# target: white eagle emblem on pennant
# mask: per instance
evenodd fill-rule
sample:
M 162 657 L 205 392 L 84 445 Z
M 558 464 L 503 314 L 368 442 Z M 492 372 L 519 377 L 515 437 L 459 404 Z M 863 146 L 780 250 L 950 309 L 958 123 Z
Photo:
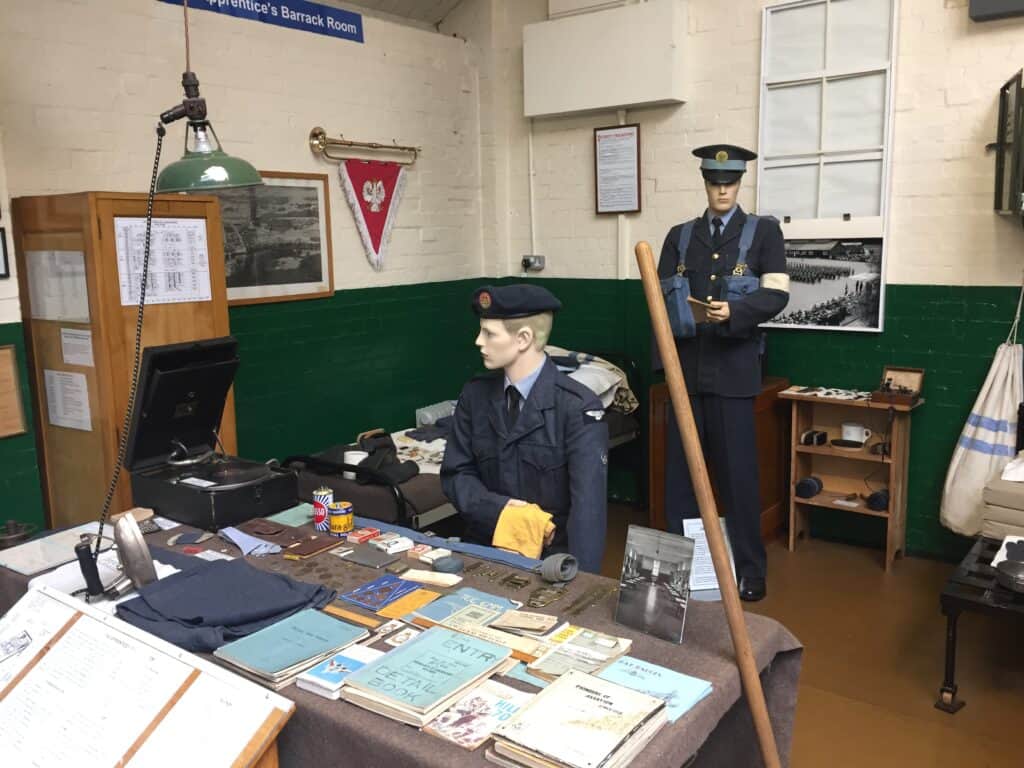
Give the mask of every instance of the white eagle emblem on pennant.
M 386 197 L 386 190 L 383 181 L 379 179 L 364 181 L 362 192 L 362 196 L 364 201 L 370 204 L 370 211 L 376 213 L 381 211 L 381 207 Z

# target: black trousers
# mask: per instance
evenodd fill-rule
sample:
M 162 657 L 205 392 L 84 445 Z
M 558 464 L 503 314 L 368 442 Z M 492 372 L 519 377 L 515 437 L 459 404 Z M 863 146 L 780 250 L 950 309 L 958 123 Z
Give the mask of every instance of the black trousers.
M 730 398 L 711 395 L 691 395 L 690 399 L 704 455 L 715 485 L 722 508 L 718 511 L 725 516 L 738 577 L 764 577 L 766 573 L 766 554 L 760 531 L 761 506 L 754 417 L 753 398 Z M 701 516 L 674 415 L 670 410 L 666 435 L 665 505 L 668 530 L 674 533 L 682 533 L 682 519 Z

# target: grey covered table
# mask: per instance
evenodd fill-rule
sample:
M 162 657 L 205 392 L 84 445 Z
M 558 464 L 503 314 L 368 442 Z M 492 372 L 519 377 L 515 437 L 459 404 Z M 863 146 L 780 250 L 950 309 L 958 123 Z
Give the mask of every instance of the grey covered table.
M 743 695 L 722 604 L 689 601 L 684 642 L 681 646 L 647 636 L 612 622 L 615 599 L 613 580 L 585 573 L 572 582 L 564 596 L 541 611 L 595 630 L 633 638 L 631 655 L 713 682 L 713 692 L 672 725 L 667 725 L 632 764 L 635 768 L 709 767 L 752 768 L 762 765 L 751 716 Z M 297 703 L 296 712 L 278 738 L 281 766 L 297 768 L 343 766 L 366 768 L 445 768 L 492 765 L 484 759 L 484 747 L 472 752 L 342 701 L 330 701 L 291 686 L 280 692 Z M 747 613 L 747 624 L 783 764 L 788 764 L 803 646 L 786 628 L 772 619 Z M 249 559 L 253 566 L 284 573 L 303 581 L 326 584 L 342 593 L 383 573 L 324 554 L 304 561 L 285 561 L 280 555 Z M 524 573 L 503 565 L 486 562 L 469 573 L 458 587 L 469 586 L 522 601 L 542 582 L 538 576 L 530 575 L 530 586 L 509 590 L 486 572 Z M 25 592 L 29 578 L 0 567 L 0 612 L 4 612 Z M 565 611 L 596 587 L 604 587 L 603 597 L 570 616 Z M 189 528 L 183 527 L 146 537 L 149 544 L 163 547 L 169 536 Z M 233 546 L 215 538 L 201 546 L 238 555 Z M 503 678 L 503 682 L 525 690 L 536 690 L 518 681 Z

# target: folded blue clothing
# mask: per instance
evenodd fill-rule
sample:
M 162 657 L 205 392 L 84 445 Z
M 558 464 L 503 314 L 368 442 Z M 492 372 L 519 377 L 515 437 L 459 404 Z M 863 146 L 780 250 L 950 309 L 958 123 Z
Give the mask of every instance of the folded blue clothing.
M 137 598 L 118 605 L 116 611 L 119 618 L 184 649 L 195 652 L 212 651 L 226 643 L 248 635 L 306 608 L 322 608 L 335 598 L 336 591 L 327 587 L 297 581 L 281 574 L 266 572 L 253 567 L 241 559 L 212 561 L 149 584 L 141 589 Z

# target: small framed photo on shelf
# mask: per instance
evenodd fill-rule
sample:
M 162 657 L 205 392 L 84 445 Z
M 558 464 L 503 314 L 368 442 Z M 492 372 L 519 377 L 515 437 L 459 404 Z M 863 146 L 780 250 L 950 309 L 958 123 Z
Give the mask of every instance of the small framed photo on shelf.
M 595 177 L 595 210 L 597 214 L 610 214 L 641 212 L 640 179 L 640 124 L 628 124 L 594 129 Z
M 265 183 L 261 186 L 221 190 L 215 193 L 220 200 L 224 242 L 225 268 L 228 304 L 237 305 L 329 297 L 334 293 L 328 178 L 326 174 L 259 171 Z
M 6 231 L 4 227 L 0 227 L 0 279 L 10 278 L 10 269 L 8 255 L 6 236 Z

